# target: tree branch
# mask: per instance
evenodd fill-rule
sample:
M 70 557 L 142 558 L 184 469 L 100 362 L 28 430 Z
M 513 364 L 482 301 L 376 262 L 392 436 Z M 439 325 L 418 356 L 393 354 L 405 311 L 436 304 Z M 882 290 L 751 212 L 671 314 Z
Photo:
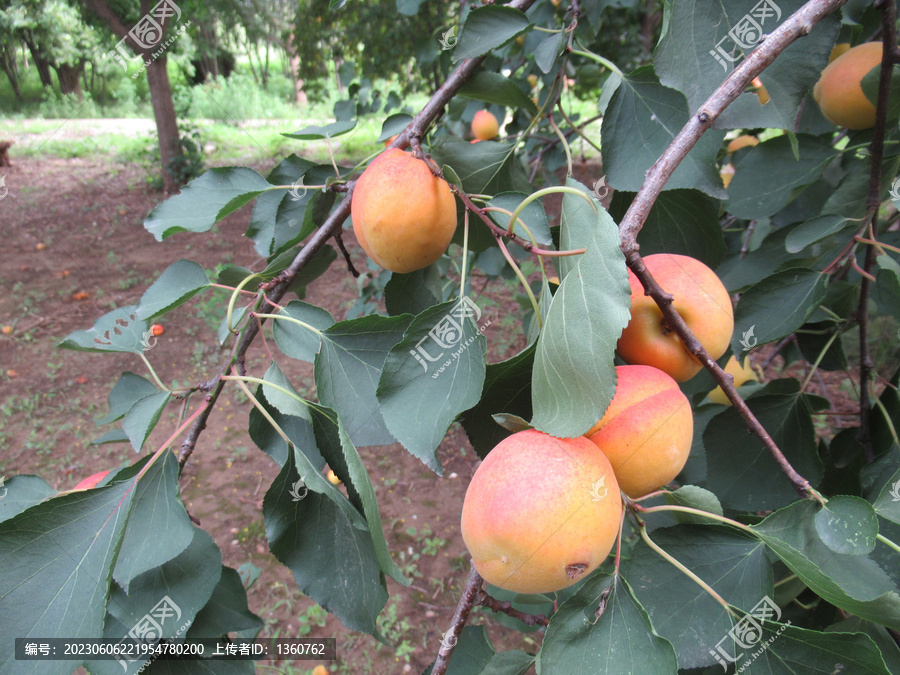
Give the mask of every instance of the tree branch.
M 723 112 L 768 65 L 794 41 L 810 32 L 815 24 L 844 4 L 846 0 L 811 0 L 789 17 L 733 71 L 689 120 L 655 164 L 648 171 L 644 182 L 620 224 L 621 246 L 629 267 L 641 282 L 647 294 L 654 299 L 662 312 L 669 327 L 679 335 L 687 350 L 697 358 L 720 385 L 746 423 L 750 431 L 757 435 L 801 496 L 819 498 L 808 481 L 796 471 L 738 394 L 733 384 L 733 378 L 722 370 L 693 334 L 672 304 L 672 297 L 663 290 L 648 271 L 639 253 L 637 237 L 649 213 L 665 184 L 699 139 Z
M 486 607 L 496 613 L 503 613 L 513 618 L 518 619 L 529 626 L 546 626 L 550 623 L 548 619 L 544 614 L 534 615 L 519 611 L 512 607 L 510 601 L 500 601 L 492 597 L 484 589 L 480 589 L 476 595 L 474 604 Z
M 874 135 L 870 145 L 871 163 L 869 192 L 867 199 L 867 213 L 872 240 L 877 240 L 878 222 L 878 212 L 881 201 L 881 176 L 888 103 L 893 67 L 896 60 L 896 7 L 893 1 L 887 2 L 883 0 L 877 4 L 882 14 L 882 34 L 883 47 L 876 112 Z M 870 397 L 870 375 L 874 366 L 869 347 L 869 318 L 868 307 L 871 283 L 871 270 L 875 262 L 876 248 L 874 244 L 866 244 L 865 255 L 861 279 L 860 297 L 856 315 L 859 327 L 860 363 L 859 371 L 860 385 L 859 399 L 860 403 L 858 441 L 863 447 L 867 461 L 871 462 L 874 458 L 869 422 L 871 406 Z
M 431 671 L 431 675 L 444 675 L 461 632 L 474 605 L 483 583 L 483 580 L 472 563 L 465 588 L 454 613 L 449 630 L 443 636 L 440 649 Z

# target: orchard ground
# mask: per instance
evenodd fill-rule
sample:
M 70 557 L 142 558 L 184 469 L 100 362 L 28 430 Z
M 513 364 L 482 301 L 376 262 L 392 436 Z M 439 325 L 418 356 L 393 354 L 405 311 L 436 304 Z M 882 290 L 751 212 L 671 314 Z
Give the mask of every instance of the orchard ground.
M 11 335 L 0 335 L 0 476 L 35 473 L 58 489 L 68 489 L 95 472 L 133 463 L 137 456 L 128 444 L 92 446 L 90 442 L 108 430 L 93 423 L 107 413 L 107 396 L 122 370 L 147 375 L 141 361 L 133 355 L 97 355 L 56 349 L 56 343 L 73 330 L 90 328 L 95 319 L 114 307 L 133 304 L 160 273 L 179 258 L 190 258 L 210 269 L 227 261 L 258 270 L 263 262 L 244 236 L 251 208 L 244 207 L 215 227 L 215 237 L 180 234 L 158 244 L 142 226 L 143 218 L 164 197 L 148 186 L 144 167 L 99 155 L 67 159 L 40 154 L 18 155 L 13 146 L 13 168 L 3 168 L 9 193 L 0 203 L 4 255 L 0 256 L 0 325 L 13 327 Z M 327 666 L 334 671 L 355 673 L 422 672 L 436 655 L 468 572 L 468 559 L 458 527 L 465 489 L 479 462 L 460 426 L 454 425 L 438 450 L 446 477 L 439 478 L 398 445 L 360 450 L 376 488 L 391 553 L 414 583 L 407 591 L 388 580 L 391 596 L 378 627 L 396 648 L 383 647 L 369 636 L 352 633 L 301 594 L 290 574 L 268 551 L 261 509 L 264 492 L 277 474 L 276 464 L 257 449 L 247 435 L 247 418 L 251 405 L 236 387 L 227 387 L 181 479 L 184 503 L 221 547 L 225 564 L 235 568 L 252 561 L 263 573 L 248 593 L 250 608 L 266 622 L 261 636 L 336 637 L 339 661 Z M 210 379 L 225 357 L 214 336 L 225 309 L 226 291 L 202 294 L 164 319 L 165 332 L 146 354 L 165 383 L 193 384 Z M 487 321 L 488 362 L 496 362 L 515 354 L 526 344 L 518 320 L 517 283 L 508 281 L 476 299 Z M 357 298 L 356 282 L 340 261 L 309 287 L 307 297 L 342 320 Z M 845 373 L 822 373 L 822 381 L 814 377 L 809 391 L 822 394 L 826 383 L 833 410 L 850 413 L 855 409 L 854 389 Z M 538 650 L 541 633 L 517 633 L 492 620 L 486 624 L 496 649 Z M 306 398 L 314 395 L 312 366 L 290 359 L 278 359 L 297 388 Z M 176 428 L 174 406 L 145 445 L 145 450 L 157 448 Z M 602 174 L 597 163 L 582 164 L 574 176 L 589 186 Z M 348 229 L 344 237 L 358 270 L 366 270 L 365 256 Z M 270 672 L 307 673 L 315 662 L 285 662 Z M 822 428 L 852 425 L 852 417 L 816 416 Z M 259 343 L 250 352 L 249 370 L 267 362 L 265 347 Z M 265 176 L 276 161 L 252 159 L 248 162 Z M 765 379 L 781 376 L 779 356 L 767 370 Z M 551 218 L 559 218 L 559 201 L 546 202 Z M 755 363 L 764 362 L 772 347 L 753 352 Z M 477 609 L 473 623 L 483 623 L 484 610 Z M 213 160 L 210 165 L 243 163 Z

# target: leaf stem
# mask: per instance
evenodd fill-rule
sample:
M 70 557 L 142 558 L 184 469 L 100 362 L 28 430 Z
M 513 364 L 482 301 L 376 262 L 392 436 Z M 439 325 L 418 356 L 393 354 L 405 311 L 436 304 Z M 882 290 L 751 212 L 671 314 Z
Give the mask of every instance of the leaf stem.
M 314 327 L 300 320 L 293 317 L 278 314 L 256 313 L 254 311 L 253 315 L 259 318 L 267 318 L 279 320 L 289 321 L 309 330 L 317 335 L 321 336 L 322 332 Z
M 464 209 L 464 225 L 463 244 L 462 267 L 460 273 L 460 299 L 466 295 L 466 277 L 468 258 L 469 219 L 469 209 Z
M 169 388 L 164 385 L 158 376 L 155 370 L 143 352 L 139 352 L 139 356 L 143 361 L 159 388 L 164 391 L 169 391 Z
M 539 327 L 542 327 L 539 305 L 533 293 L 527 280 L 519 267 L 515 262 L 502 239 L 498 237 L 497 242 L 502 253 L 514 271 L 525 291 L 533 307 Z
M 681 512 L 708 518 L 714 520 L 727 524 L 742 530 L 758 538 L 757 534 L 751 527 L 737 521 L 715 514 L 698 509 L 676 505 L 663 505 L 651 507 L 642 507 L 634 505 L 635 509 L 643 513 L 649 513 L 671 511 Z
M 876 535 L 876 539 L 894 550 L 898 553 L 900 553 L 900 545 L 885 537 L 879 533 Z

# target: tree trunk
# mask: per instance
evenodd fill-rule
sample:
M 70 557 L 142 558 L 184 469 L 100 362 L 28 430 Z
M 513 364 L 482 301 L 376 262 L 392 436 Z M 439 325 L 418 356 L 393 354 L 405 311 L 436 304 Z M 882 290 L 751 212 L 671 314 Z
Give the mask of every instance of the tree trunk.
M 78 98 L 80 102 L 83 98 L 83 94 L 79 78 L 79 68 L 67 63 L 56 66 L 56 70 L 61 94 L 75 94 Z
M 19 85 L 16 64 L 15 54 L 14 50 L 4 48 L 2 51 L 2 57 L 0 57 L 0 65 L 7 76 L 16 97 L 19 101 L 23 100 Z
M 285 50 L 289 57 L 290 69 L 294 87 L 294 101 L 303 108 L 307 105 L 307 97 L 303 89 L 304 82 L 299 76 L 299 69 L 300 59 L 294 46 L 294 35 L 292 30 L 285 46 Z
M 149 90 L 157 128 L 161 160 L 163 172 L 163 188 L 166 193 L 174 193 L 180 187 L 171 170 L 174 161 L 182 155 L 182 151 L 179 141 L 177 121 L 167 69 L 167 58 L 163 54 L 147 68 Z
M 35 43 L 30 35 L 26 35 L 24 38 L 26 44 L 31 54 L 36 67 L 43 87 L 52 89 L 53 83 L 50 65 L 50 60 L 41 53 L 39 46 Z

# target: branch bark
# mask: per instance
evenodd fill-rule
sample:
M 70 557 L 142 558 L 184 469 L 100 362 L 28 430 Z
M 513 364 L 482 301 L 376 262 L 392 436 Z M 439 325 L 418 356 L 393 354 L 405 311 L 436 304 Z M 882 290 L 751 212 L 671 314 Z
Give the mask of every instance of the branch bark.
M 844 4 L 847 0 L 811 0 L 789 17 L 733 71 L 689 120 L 655 164 L 648 171 L 644 182 L 620 224 L 621 247 L 625 255 L 628 266 L 641 282 L 647 295 L 651 296 L 660 308 L 669 327 L 678 334 L 688 351 L 698 359 L 720 385 L 746 423 L 750 431 L 757 435 L 801 496 L 819 498 L 808 481 L 796 471 L 738 394 L 733 384 L 733 378 L 722 370 L 693 334 L 672 304 L 672 296 L 666 293 L 647 270 L 639 253 L 637 237 L 664 185 L 700 138 L 723 112 L 768 65 L 794 41 L 810 32 L 815 24 Z
M 440 649 L 431 671 L 431 675 L 444 675 L 462 630 L 475 603 L 483 583 L 483 580 L 472 563 L 465 588 L 453 616 L 449 630 L 443 636 Z

